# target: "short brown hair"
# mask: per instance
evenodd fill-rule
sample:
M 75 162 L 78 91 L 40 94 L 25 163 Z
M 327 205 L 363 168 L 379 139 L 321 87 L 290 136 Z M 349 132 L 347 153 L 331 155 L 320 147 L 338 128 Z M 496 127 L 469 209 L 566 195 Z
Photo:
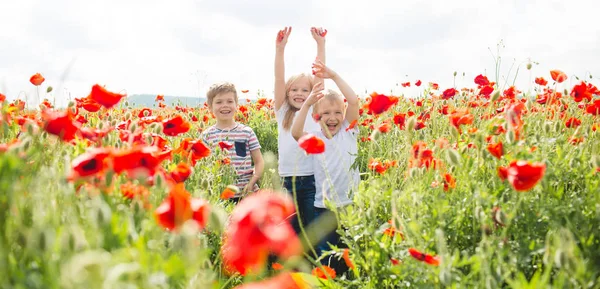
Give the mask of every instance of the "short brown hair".
M 233 84 L 229 82 L 223 82 L 219 83 L 212 84 L 207 93 L 207 102 L 209 106 L 212 106 L 212 103 L 215 97 L 220 94 L 231 92 L 234 94 L 234 97 L 236 104 L 239 102 L 238 99 L 237 91 L 234 84 Z

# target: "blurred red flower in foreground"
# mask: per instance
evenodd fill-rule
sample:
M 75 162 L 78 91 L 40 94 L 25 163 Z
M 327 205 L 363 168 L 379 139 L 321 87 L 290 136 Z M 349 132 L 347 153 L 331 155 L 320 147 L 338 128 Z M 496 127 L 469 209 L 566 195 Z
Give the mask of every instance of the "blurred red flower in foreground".
M 512 161 L 508 167 L 499 167 L 498 172 L 501 179 L 507 179 L 516 191 L 527 191 L 534 187 L 542 178 L 544 175 L 546 167 L 545 163 L 532 163 L 524 161 Z
M 369 114 L 378 115 L 388 110 L 394 105 L 398 103 L 398 97 L 388 96 L 374 92 L 369 96 L 371 96 L 370 100 L 366 105 L 368 109 Z
M 426 263 L 431 265 L 438 266 L 440 262 L 439 257 L 428 254 L 423 253 L 418 250 L 414 248 L 409 248 L 408 250 L 412 257 L 418 260 Z
M 229 225 L 226 229 L 222 249 L 223 262 L 226 270 L 230 272 L 238 272 L 244 275 L 250 272 L 257 272 L 265 263 L 270 252 L 282 257 L 290 257 L 302 253 L 302 246 L 287 218 L 295 212 L 293 202 L 288 195 L 280 194 L 267 190 L 262 190 L 243 199 L 235 208 L 232 213 Z
M 42 84 L 45 80 L 45 78 L 39 73 L 37 73 L 30 77 L 30 81 L 33 85 L 38 86 Z
M 81 124 L 74 119 L 75 114 L 69 109 L 63 112 L 53 111 L 48 109 L 43 111 L 42 112 L 42 118 L 45 122 L 44 129 L 49 133 L 58 136 L 63 140 L 68 142 L 74 139 L 80 128 Z
M 324 265 L 323 264 L 323 268 L 319 267 L 313 269 L 311 273 L 313 275 L 319 278 L 323 279 L 327 279 L 329 278 L 334 279 L 336 276 L 336 271 L 332 268 L 328 266 Z
M 184 182 L 190 175 L 192 172 L 192 168 L 188 165 L 190 164 L 184 163 L 183 162 L 178 164 L 176 168 L 170 173 L 170 175 L 173 179 L 175 182 L 180 183 Z
M 324 152 L 325 150 L 325 145 L 322 139 L 319 138 L 311 134 L 306 134 L 298 140 L 298 143 L 300 147 L 301 148 L 308 154 L 319 154 Z
M 567 75 L 563 72 L 559 70 L 551 70 L 550 73 L 553 80 L 559 83 L 560 83 L 564 82 L 567 78 Z
M 126 96 L 125 94 L 121 94 L 110 92 L 100 85 L 97 84 L 92 87 L 91 94 L 91 98 L 100 104 L 107 108 L 111 108 L 115 105 L 119 103 L 122 98 Z
M 172 230 L 175 229 L 192 218 L 201 228 L 205 227 L 208 220 L 209 206 L 206 201 L 199 199 L 192 199 L 190 193 L 185 190 L 184 184 L 180 183 L 173 187 L 163 202 L 154 212 L 155 217 L 160 226 L 168 230 Z
M 294 278 L 294 273 L 284 273 L 269 279 L 257 282 L 249 283 L 234 287 L 234 289 L 303 289 L 310 288 L 301 277 Z

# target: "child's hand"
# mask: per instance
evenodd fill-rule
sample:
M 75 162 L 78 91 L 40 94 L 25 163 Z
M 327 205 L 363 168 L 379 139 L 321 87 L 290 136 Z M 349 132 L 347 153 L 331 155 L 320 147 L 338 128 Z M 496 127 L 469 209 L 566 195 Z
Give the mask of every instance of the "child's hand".
M 329 68 L 321 61 L 317 59 L 316 59 L 312 66 L 313 70 L 313 75 L 320 78 L 328 79 L 332 79 L 336 77 L 337 73 Z
M 325 42 L 325 37 L 327 33 L 327 30 L 322 28 L 319 28 L 311 27 L 311 33 L 313 37 L 318 44 L 321 44 Z
M 285 27 L 284 29 L 279 31 L 277 35 L 276 43 L 276 47 L 279 48 L 283 48 L 286 46 L 288 38 L 291 33 L 292 29 L 292 27 Z
M 311 106 L 324 97 L 323 92 L 324 86 L 322 82 L 318 82 L 320 83 L 315 84 L 310 94 L 306 100 L 305 103 L 306 105 Z

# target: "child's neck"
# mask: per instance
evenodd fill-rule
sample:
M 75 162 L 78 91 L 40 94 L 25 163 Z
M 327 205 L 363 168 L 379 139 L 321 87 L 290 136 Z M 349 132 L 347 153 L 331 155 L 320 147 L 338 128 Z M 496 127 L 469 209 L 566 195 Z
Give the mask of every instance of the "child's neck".
M 229 119 L 231 120 L 217 120 L 215 127 L 222 130 L 230 129 L 234 128 L 237 124 L 234 119 Z

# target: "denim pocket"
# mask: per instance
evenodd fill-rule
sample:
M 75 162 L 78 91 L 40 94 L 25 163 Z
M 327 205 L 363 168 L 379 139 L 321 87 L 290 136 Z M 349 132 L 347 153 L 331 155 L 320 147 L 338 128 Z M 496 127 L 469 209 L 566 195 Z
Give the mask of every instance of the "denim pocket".
M 235 141 L 235 145 L 236 155 L 242 157 L 246 157 L 247 155 L 246 146 L 246 142 L 240 141 Z

